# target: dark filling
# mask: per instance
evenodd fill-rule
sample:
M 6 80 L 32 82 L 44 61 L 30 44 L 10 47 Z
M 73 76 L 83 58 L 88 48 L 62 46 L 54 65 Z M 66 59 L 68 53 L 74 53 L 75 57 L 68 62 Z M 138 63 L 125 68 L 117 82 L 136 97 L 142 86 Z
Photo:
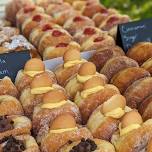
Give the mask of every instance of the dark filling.
M 56 48 L 61 47 L 67 47 L 68 45 L 68 43 L 58 43 L 60 44 L 56 45 Z
M 72 20 L 75 22 L 79 22 L 85 20 L 81 17 L 79 16 L 76 17 Z
M 83 138 L 80 143 L 72 148 L 73 149 L 69 151 L 72 152 L 91 152 L 97 149 L 97 144 L 96 146 L 95 142 L 90 139 L 85 139 Z
M 28 13 L 34 11 L 35 9 L 35 7 L 25 7 L 24 9 L 24 13 Z
M 100 42 L 104 40 L 104 38 L 102 37 L 98 37 L 93 41 L 96 42 Z
M 55 30 L 52 32 L 52 36 L 57 37 L 61 36 L 62 34 L 63 36 L 63 33 L 57 30 Z
M 114 16 L 110 18 L 107 22 L 108 25 L 112 25 L 120 19 L 116 16 Z
M 52 30 L 53 29 L 51 25 L 47 24 L 46 24 L 42 27 L 42 31 Z
M 87 35 L 92 35 L 96 33 L 95 29 L 91 28 L 87 28 L 84 30 L 84 34 Z
M 3 152 L 21 152 L 25 150 L 25 147 L 23 141 L 15 139 L 13 136 L 8 136 L 10 137 L 6 137 L 1 140 L 0 143 L 6 142 L 5 146 L 3 148 Z
M 13 124 L 14 122 L 8 118 L 6 117 L 8 116 L 0 116 L 0 133 L 8 130 L 12 130 L 13 128 Z
M 36 22 L 40 22 L 42 20 L 42 16 L 40 15 L 36 15 L 32 17 L 34 18 L 32 20 Z

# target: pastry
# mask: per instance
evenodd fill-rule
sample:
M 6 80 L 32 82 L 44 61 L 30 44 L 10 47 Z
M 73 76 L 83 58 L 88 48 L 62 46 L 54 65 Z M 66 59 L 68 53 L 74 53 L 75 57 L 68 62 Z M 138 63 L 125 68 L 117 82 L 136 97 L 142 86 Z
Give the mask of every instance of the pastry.
M 141 67 L 150 72 L 151 76 L 152 74 L 152 63 L 151 65 L 152 61 L 152 58 L 150 58 L 142 64 Z
M 121 23 L 125 23 L 130 21 L 130 20 L 129 16 L 125 15 L 121 15 L 117 13 L 115 14 L 113 14 L 109 16 L 103 21 L 99 27 L 101 29 L 107 31 L 111 30 L 111 29 Z
M 143 101 L 146 98 L 152 94 L 152 78 L 150 77 L 146 77 L 148 78 L 143 78 L 136 81 L 131 85 L 128 87 L 124 94 L 125 98 L 126 96 L 127 105 L 131 107 L 131 108 L 135 108 L 137 109 Z
M 143 100 L 138 109 L 140 113 L 141 114 L 144 121 L 149 120 L 147 119 L 152 119 L 152 109 L 151 111 L 152 105 L 152 95 L 149 96 L 145 99 Z
M 127 55 L 129 57 L 135 60 L 140 64 L 138 65 L 141 65 L 150 58 L 152 57 L 152 50 L 151 52 L 152 47 L 152 43 L 148 42 L 141 42 L 136 44 L 132 47 L 132 48 L 128 50 Z
M 9 116 L 3 115 L 5 116 L 0 116 L 0 139 L 4 139 L 2 138 L 7 137 L 11 135 L 15 135 L 30 134 L 30 131 L 32 127 L 31 125 L 31 121 L 26 117 L 25 116 L 21 116 L 13 115 Z
M 26 19 L 30 17 L 31 16 L 32 16 L 37 13 L 44 13 L 44 9 L 41 7 L 33 5 L 28 5 L 30 6 L 26 6 L 22 8 L 17 12 L 16 17 L 16 23 L 19 28 L 20 28 L 23 23 L 25 20 Z
M 121 56 L 125 55 L 125 54 L 121 48 L 117 46 L 111 46 L 113 47 L 108 46 L 110 47 L 100 48 L 99 49 L 95 51 L 89 60 L 90 61 L 94 63 L 96 65 L 97 71 L 100 71 L 103 67 L 107 61 L 113 57 L 117 56 Z
M 60 43 L 55 46 L 50 46 L 46 47 L 43 53 L 43 60 L 46 60 L 55 58 L 59 57 L 63 57 L 64 53 L 69 50 L 81 50 L 80 48 L 82 47 L 77 43 L 74 41 L 72 41 L 68 43 Z
M 44 32 L 55 29 L 61 28 L 61 27 L 51 22 L 47 21 L 45 22 L 44 22 L 38 26 L 34 28 L 31 32 L 29 37 L 29 41 L 36 47 L 38 47 L 39 43 L 39 42 L 41 38 L 44 33 Z
M 73 142 L 81 140 L 83 138 L 92 138 L 92 136 L 88 129 L 84 127 L 78 126 L 76 123 L 74 118 L 69 114 L 62 114 L 64 115 L 59 115 L 53 122 L 50 126 L 49 133 L 42 139 L 41 146 L 41 151 L 44 152 L 55 152 L 59 151 L 59 149 L 70 141 Z
M 31 0 L 25 0 L 27 1 L 23 0 L 13 0 L 9 1 L 10 2 L 6 5 L 5 9 L 5 13 L 7 15 L 5 15 L 7 20 L 10 21 L 14 26 L 16 23 L 16 15 L 19 10 L 24 7 L 29 5 L 33 5 L 33 1 Z
M 72 35 L 73 35 L 80 30 L 83 30 L 85 26 L 95 26 L 94 22 L 89 18 L 85 16 L 79 15 L 80 16 L 76 16 L 68 19 L 65 23 L 63 27 Z
M 41 73 L 35 76 L 34 77 L 30 83 L 21 93 L 20 100 L 22 104 L 25 114 L 26 115 L 30 117 L 31 117 L 34 109 L 35 108 L 33 107 L 42 102 L 42 99 L 45 94 L 46 93 L 52 90 L 59 89 L 64 91 L 64 89 L 60 86 L 56 84 L 53 84 L 52 80 L 48 74 L 44 72 L 45 73 Z
M 57 66 L 54 71 L 58 82 L 61 86 L 64 86 L 66 83 L 70 78 L 72 76 L 76 74 L 77 74 L 78 71 L 82 63 L 87 62 L 86 60 L 82 59 L 81 58 L 80 53 L 78 49 L 71 49 L 67 50 L 64 54 L 63 59 L 64 63 L 62 64 Z
M 118 88 L 122 94 L 123 94 L 130 85 L 134 82 L 142 78 L 149 77 L 150 77 L 150 73 L 142 68 L 136 67 L 129 67 L 131 68 L 127 68 L 121 71 L 116 74 L 115 75 L 111 80 L 111 83 L 117 87 L 118 87 Z
M 15 97 L 8 95 L 0 95 L 0 116 L 7 115 L 23 115 L 24 113 L 23 109 L 19 100 L 18 101 Z
M 93 112 L 88 121 L 87 126 L 90 130 L 95 138 L 99 138 L 101 139 L 110 141 L 112 137 L 112 136 L 118 129 L 120 120 L 123 116 L 127 110 L 129 108 L 127 107 L 126 106 L 126 102 L 125 98 L 121 95 L 117 94 L 115 94 L 108 99 Z M 129 110 L 131 110 L 130 108 Z
M 1 18 L 0 21 L 0 27 L 10 27 L 11 26 L 11 22 L 10 22 L 7 20 L 3 18 Z
M 108 33 L 101 30 L 95 27 L 90 26 L 86 26 L 84 29 L 76 33 L 75 32 L 74 39 L 74 40 L 78 42 L 80 44 L 81 44 L 92 36 L 95 35 L 104 36 L 102 35 L 107 35 Z
M 0 140 L 0 151 L 5 152 L 20 152 L 24 151 L 33 152 L 40 152 L 39 148 L 35 140 L 32 136 L 28 135 L 24 135 L 14 136 L 10 135 L 12 136 L 5 137 Z
M 48 74 L 54 83 L 55 82 L 56 82 L 55 74 L 53 72 L 46 70 L 45 71 L 45 66 L 42 60 L 35 58 L 28 60 L 25 65 L 24 68 L 25 69 L 20 70 L 17 74 L 16 78 L 15 83 L 16 86 L 19 91 L 20 92 L 30 84 L 34 76 L 44 72 L 48 73 Z
M 32 16 L 26 19 L 25 20 L 22 25 L 21 30 L 23 34 L 26 38 L 29 38 L 29 36 L 31 32 L 33 29 L 34 28 L 40 24 L 46 21 L 50 21 L 51 22 L 52 21 L 52 17 L 46 14 L 42 13 L 37 13 Z
M 40 40 L 38 49 L 40 53 L 41 54 L 43 55 L 44 50 L 49 47 L 54 46 L 56 46 L 60 44 L 64 44 L 62 43 L 66 44 L 72 41 L 72 37 L 66 30 L 62 29 L 55 29 L 48 31 L 44 32 L 44 33 Z M 55 42 L 54 40 L 55 38 Z
M 65 85 L 65 89 L 69 97 L 72 99 L 74 98 L 77 92 L 82 90 L 83 88 L 83 86 L 84 82 L 85 82 L 91 78 L 95 76 L 98 76 L 102 78 L 104 82 L 105 81 L 106 82 L 107 80 L 105 76 L 96 72 L 96 68 L 94 64 L 90 62 L 85 62 L 87 63 L 83 63 L 80 67 L 77 74 L 73 76 L 69 79 Z
M 114 86 L 109 84 L 105 84 L 105 82 L 101 77 L 95 76 L 94 77 L 88 80 L 84 83 L 83 88 L 79 93 L 78 91 L 75 97 L 74 101 L 78 106 L 80 110 L 82 116 L 83 124 L 85 124 L 89 118 L 89 117 L 96 108 L 111 97 L 112 96 L 116 94 L 119 94 L 119 90 Z
M 132 59 L 129 58 L 125 56 L 117 56 L 119 57 L 114 57 L 108 60 L 101 70 L 100 73 L 101 73 L 107 76 L 108 79 L 111 80 L 113 76 L 119 72 L 120 71 L 126 68 L 133 67 L 139 67 L 138 63 Z
M 87 2 L 84 0 L 75 0 L 77 1 L 73 1 L 72 6 L 74 9 L 81 12 L 85 6 Z
M 42 7 L 47 8 L 48 5 L 51 4 L 55 3 L 56 4 L 62 4 L 63 2 L 63 0 L 37 0 L 35 1 L 36 5 L 38 5 Z
M 33 119 L 33 132 L 37 137 L 37 141 L 41 141 L 42 138 L 48 133 L 49 133 L 49 128 L 50 126 L 56 118 L 60 115 L 69 114 L 74 117 L 75 121 L 80 124 L 81 122 L 81 116 L 78 108 L 73 102 L 69 101 L 67 97 L 63 91 L 59 90 L 54 90 L 47 93 L 43 96 L 42 103 L 38 105 L 34 108 L 33 116 L 32 121 Z
M 86 51 L 95 50 L 106 47 L 111 47 L 115 46 L 115 40 L 113 39 L 114 38 L 106 34 L 100 35 L 96 34 L 94 35 L 93 35 L 84 41 L 81 46 L 82 51 Z
M 114 143 L 117 152 L 128 152 L 133 151 L 131 152 L 139 151 L 137 152 L 142 151 L 151 152 L 152 149 L 150 148 L 151 146 L 149 145 L 151 141 L 152 135 L 152 125 L 151 120 L 149 120 L 143 123 L 143 121 L 141 117 L 137 111 L 133 111 L 126 113 L 122 120 L 120 125 L 119 128 L 120 131 L 118 133 L 115 138 Z
M 70 144 L 70 142 L 64 146 L 58 151 L 61 152 L 86 152 L 84 151 L 90 152 L 94 151 L 103 152 L 115 152 L 115 149 L 113 145 L 109 142 L 103 140 L 97 139 L 88 139 L 90 138 L 86 139 L 82 138 L 81 141 L 71 142 Z
M 19 93 L 17 89 L 9 77 L 5 76 L 7 77 L 5 77 L 2 79 L 0 79 L 0 95 L 9 95 L 17 98 L 18 96 L 19 98 Z

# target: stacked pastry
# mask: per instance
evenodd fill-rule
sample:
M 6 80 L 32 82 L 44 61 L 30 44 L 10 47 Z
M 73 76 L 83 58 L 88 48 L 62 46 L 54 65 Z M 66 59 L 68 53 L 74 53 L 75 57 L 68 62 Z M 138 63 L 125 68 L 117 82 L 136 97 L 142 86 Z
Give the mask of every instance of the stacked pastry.
M 41 1 L 43 0 L 37 0 L 35 5 L 32 3 L 27 4 L 18 11 L 16 18 L 17 25 L 21 30 L 23 34 L 31 43 L 35 45 L 44 60 L 50 59 L 62 56 L 68 50 L 75 48 L 79 49 L 82 51 L 94 50 L 108 46 L 111 47 L 115 47 L 115 41 L 113 37 L 108 34 L 114 32 L 118 24 L 121 23 L 128 22 L 130 17 L 121 15 L 116 11 L 112 9 L 107 9 L 97 1 L 87 0 L 89 1 L 74 1 L 72 5 L 72 1 L 67 1 L 71 3 L 70 4 L 61 0 L 57 1 L 51 0 Z M 56 39 L 56 41 L 53 40 Z
M 39 152 L 39 148 L 35 140 L 30 134 L 31 134 L 30 130 L 32 129 L 32 123 L 30 119 L 25 116 L 24 117 L 24 112 L 21 104 L 19 100 L 18 101 L 19 93 L 16 87 L 15 86 L 12 82 L 9 77 L 4 77 L 4 78 L 0 80 L 0 127 L 0 151 L 5 152 L 20 152 L 24 151 L 35 152 Z

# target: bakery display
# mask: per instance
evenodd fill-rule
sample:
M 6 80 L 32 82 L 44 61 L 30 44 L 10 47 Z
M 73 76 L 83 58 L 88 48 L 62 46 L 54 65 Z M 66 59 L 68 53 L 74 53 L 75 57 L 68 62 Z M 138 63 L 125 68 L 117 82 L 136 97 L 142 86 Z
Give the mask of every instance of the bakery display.
M 152 61 L 152 58 L 150 58 L 142 64 L 141 67 L 150 72 L 151 75 L 152 73 L 152 63 L 151 65 Z
M 66 82 L 73 76 L 76 74 L 77 74 L 78 71 L 82 63 L 83 64 L 84 62 L 88 62 L 87 61 L 81 58 L 80 53 L 78 49 L 70 49 L 68 50 L 67 50 L 64 54 L 63 58 L 64 62 L 63 64 L 57 66 L 54 71 L 57 79 L 57 81 L 61 86 L 65 86 Z

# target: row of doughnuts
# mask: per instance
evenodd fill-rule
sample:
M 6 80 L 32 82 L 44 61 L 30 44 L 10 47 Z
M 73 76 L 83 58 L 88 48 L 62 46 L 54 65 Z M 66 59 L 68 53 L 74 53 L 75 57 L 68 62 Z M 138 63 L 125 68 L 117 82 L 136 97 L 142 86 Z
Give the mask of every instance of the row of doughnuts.
M 124 17 L 116 12 L 106 8 L 96 1 L 89 0 L 84 2 L 82 6 L 83 10 L 78 10 L 74 7 L 81 5 L 82 1 L 77 1 L 72 5 L 66 2 L 57 1 L 37 1 L 36 5 L 30 3 L 24 7 L 19 10 L 16 15 L 16 24 L 21 30 L 23 35 L 36 47 L 43 58 L 45 60 L 61 56 L 63 56 L 64 52 L 68 50 L 73 48 L 81 50 L 81 51 L 96 50 L 96 49 L 108 46 L 115 46 L 115 42 L 114 38 L 110 36 L 108 31 L 110 30 L 115 31 L 113 30 L 119 23 L 128 22 L 130 17 Z M 108 18 L 109 18 L 106 22 L 104 26 L 106 28 L 97 28 L 94 21 L 91 17 L 98 14 L 102 16 L 108 15 L 104 19 L 100 19 L 104 22 Z M 94 8 L 93 11 L 89 11 L 92 7 Z M 104 10 L 107 12 L 106 14 L 102 11 Z M 91 13 L 92 15 L 87 14 Z

